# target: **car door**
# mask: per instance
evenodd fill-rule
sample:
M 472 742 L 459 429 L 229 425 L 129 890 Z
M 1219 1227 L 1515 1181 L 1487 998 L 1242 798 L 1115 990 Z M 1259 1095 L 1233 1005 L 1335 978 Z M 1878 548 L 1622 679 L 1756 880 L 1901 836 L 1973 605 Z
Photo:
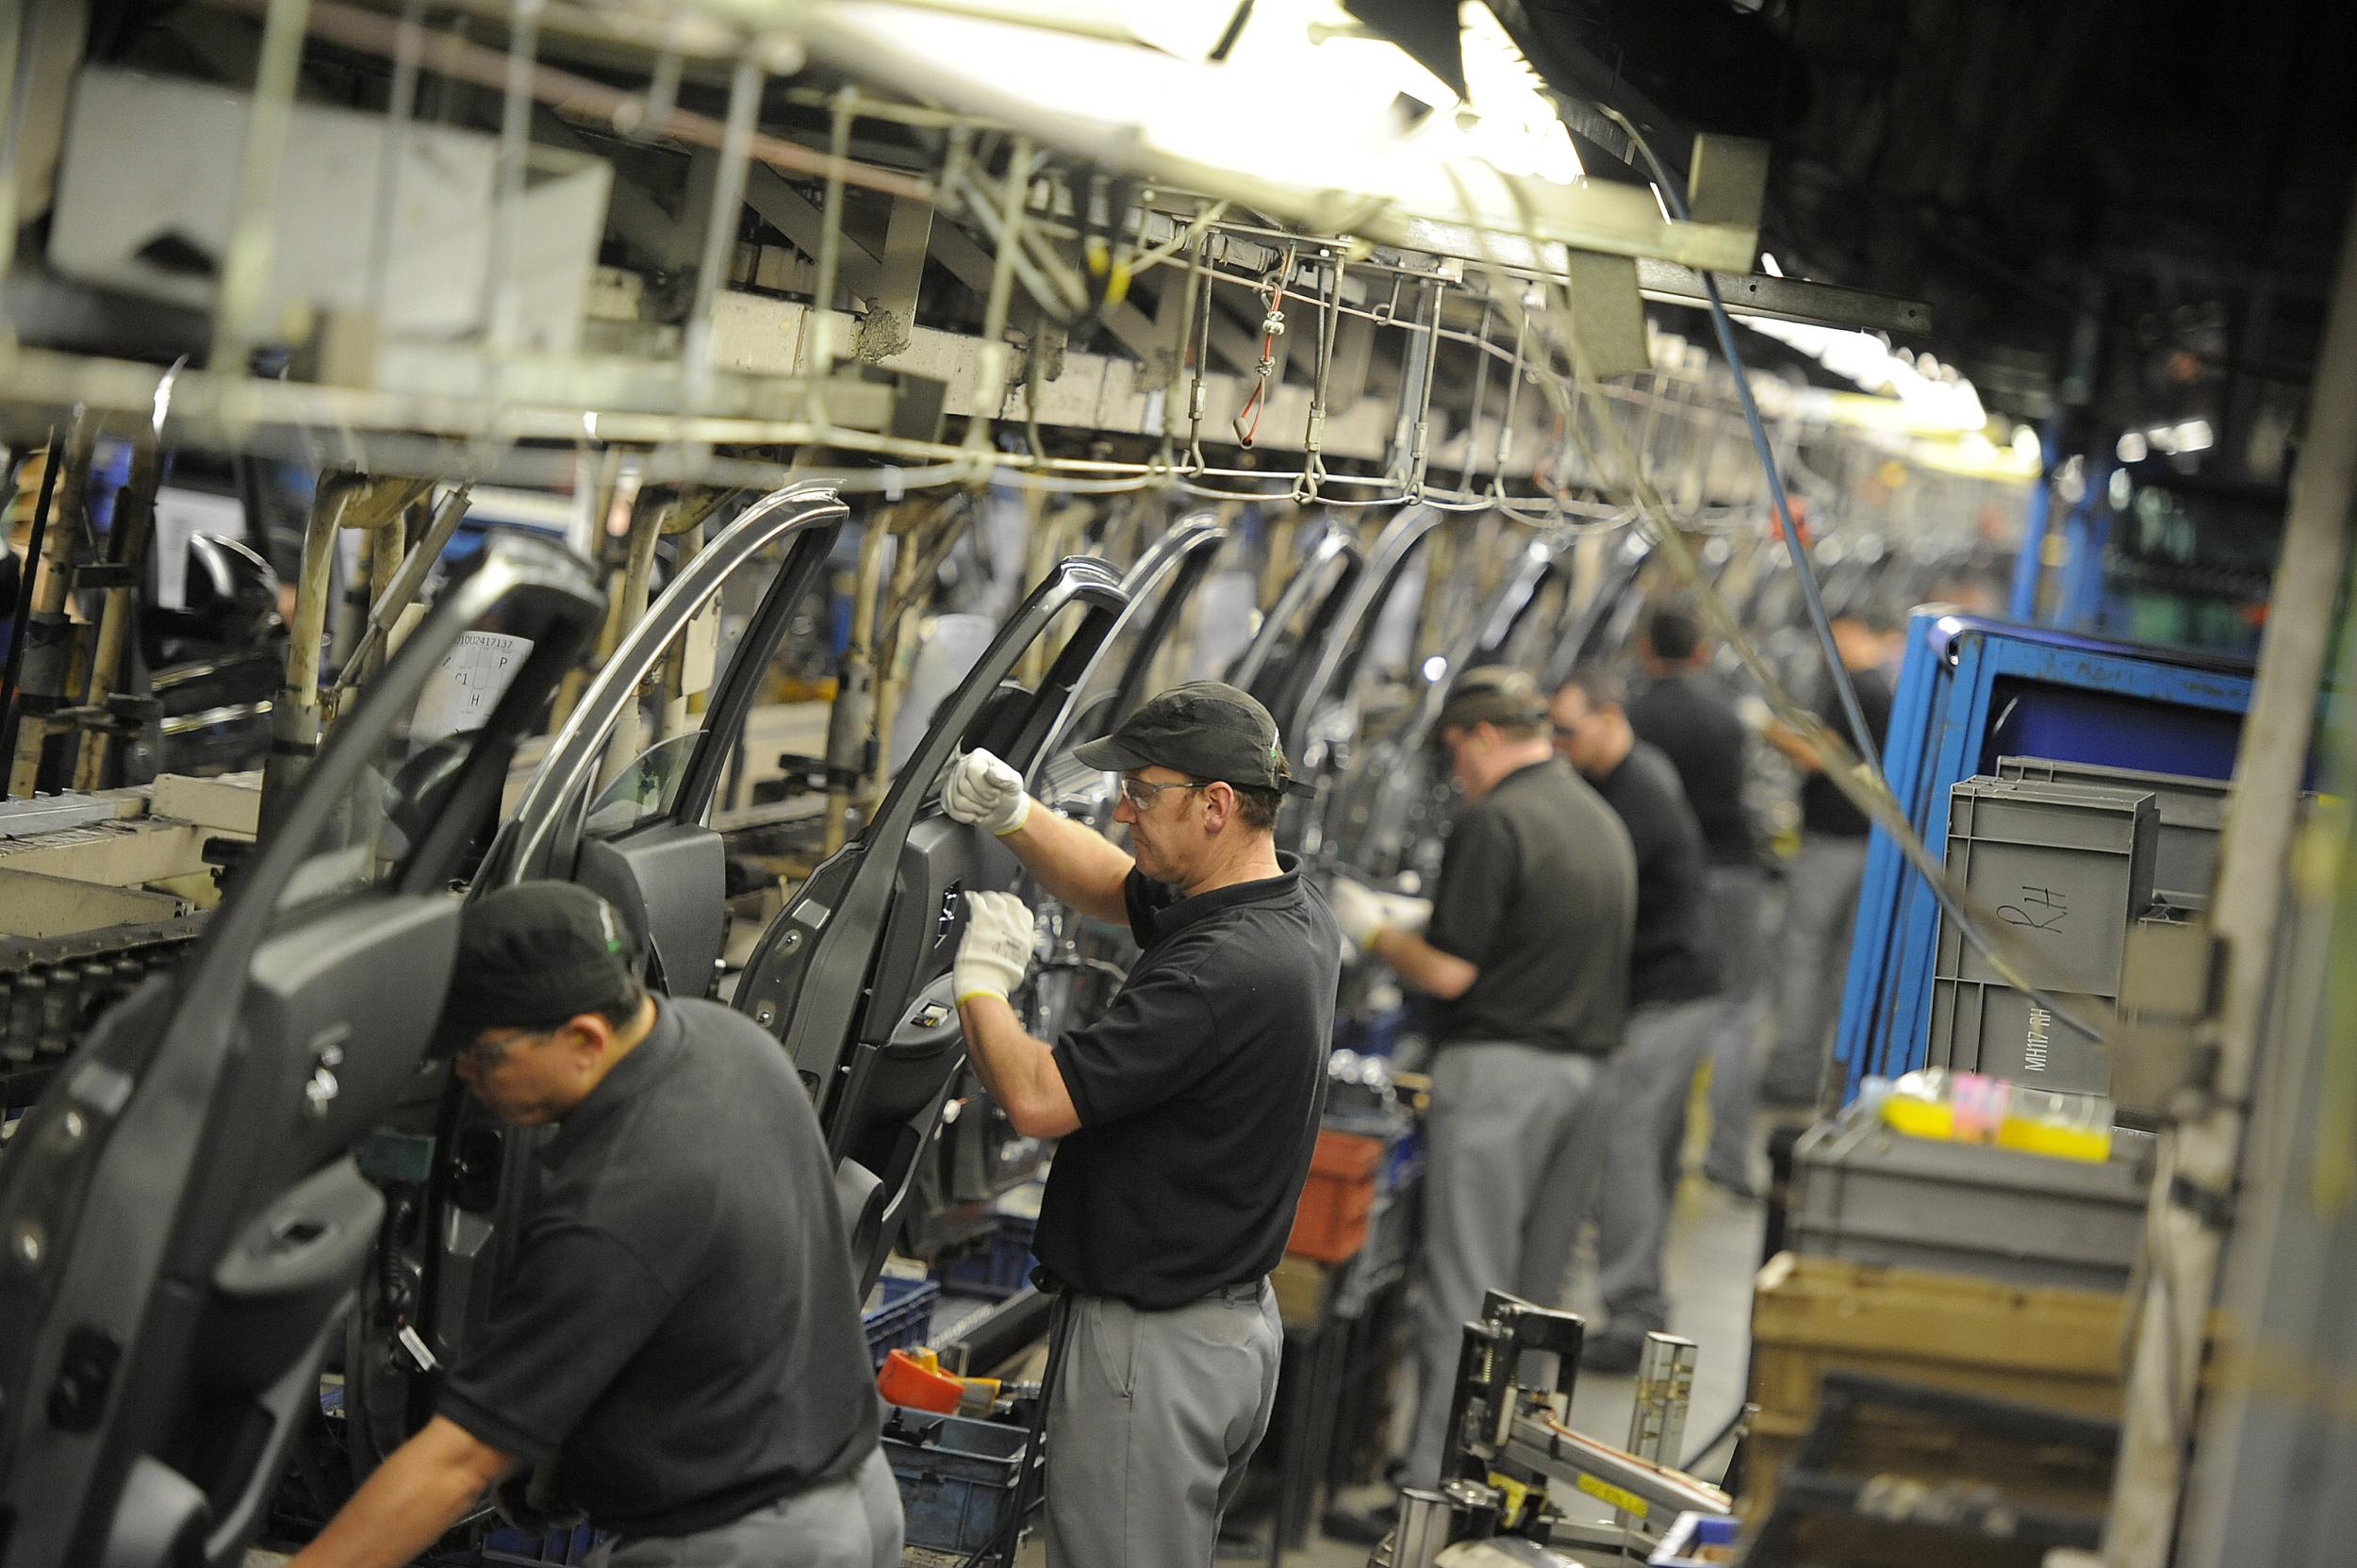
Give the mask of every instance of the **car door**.
M 1180 519 L 1140 555 L 1120 580 L 1127 602 L 1076 698 L 1056 718 L 1035 770 L 1034 792 L 1042 801 L 1105 833 L 1110 827 L 1113 791 L 1102 773 L 1079 764 L 1070 754 L 1081 742 L 1117 727 L 1145 699 L 1153 664 L 1197 588 L 1208 576 L 1230 533 L 1205 512 Z
M 948 973 L 964 923 L 964 892 L 1008 888 L 1017 871 L 1013 853 L 981 830 L 950 820 L 938 806 L 938 779 L 958 748 L 986 747 L 1029 776 L 1128 603 L 1118 577 L 1100 560 L 1065 559 L 1016 609 L 935 717 L 871 820 L 845 849 L 818 867 L 760 935 L 740 979 L 733 1003 L 783 1042 L 815 1102 L 846 1181 L 869 1184 L 852 1214 L 860 1289 L 871 1283 L 901 1223 L 964 1056 Z M 1033 692 L 1007 681 L 1025 652 L 1066 609 L 1077 606 L 1082 618 Z
M 831 490 L 808 486 L 784 487 L 754 502 L 691 557 L 598 668 L 498 829 L 469 888 L 469 898 L 528 879 L 575 880 L 604 896 L 646 940 L 651 983 L 669 996 L 702 997 L 711 991 L 726 929 L 724 843 L 708 822 L 724 763 L 795 609 L 823 568 L 849 514 Z M 505 1129 L 453 1081 L 425 1085 L 394 1114 L 377 1143 L 371 1169 L 388 1197 L 388 1219 L 350 1329 L 343 1404 L 349 1461 L 363 1475 L 431 1415 L 427 1363 L 453 1364 L 482 1329 L 533 1189 L 532 1134 Z M 590 795 L 609 743 L 676 642 L 747 572 L 771 574 L 712 690 L 701 723 L 629 761 L 601 800 L 621 800 L 628 809 L 602 823 Z
M 1364 565 L 1364 555 L 1344 530 L 1330 526 L 1320 536 L 1262 619 L 1251 640 L 1224 677 L 1277 715 L 1280 690 L 1294 666 L 1321 646 Z M 1292 737 L 1283 731 L 1280 718 L 1280 734 L 1292 751 Z
M 1080 688 L 1057 718 L 1030 776 L 1031 791 L 1047 807 L 1109 834 L 1114 796 L 1108 775 L 1080 764 L 1070 754 L 1080 744 L 1118 725 L 1146 696 L 1151 669 L 1198 588 L 1211 576 L 1230 532 L 1203 512 L 1180 519 L 1146 550 L 1121 578 L 1126 602 Z M 984 1218 L 970 1211 L 1035 1176 L 1047 1146 L 1017 1131 L 968 1066 L 959 1072 L 937 1156 L 921 1170 L 916 1227 L 903 1235 L 903 1243 L 924 1256 L 961 1240 Z M 1050 1040 L 1104 1007 L 1135 952 L 1127 932 L 1087 918 L 1047 899 L 1028 877 L 1018 877 L 1014 888 L 1033 909 L 1039 934 L 1036 958 L 1018 1003 L 1025 1025 L 1034 1036 Z
M 1552 692 L 1580 665 L 1604 656 L 1626 644 L 1643 606 L 1643 596 L 1637 591 L 1651 550 L 1642 537 L 1632 532 L 1612 554 L 1591 593 L 1575 612 L 1542 671 L 1542 686 Z
M 849 514 L 831 489 L 805 486 L 782 488 L 754 503 L 695 554 L 622 640 L 585 690 L 493 844 L 474 884 L 478 892 L 536 877 L 579 881 L 608 899 L 648 940 L 654 969 L 649 979 L 671 996 L 703 997 L 712 989 L 723 937 L 724 859 L 721 837 L 708 823 L 728 755 L 795 611 L 824 568 Z M 616 731 L 673 644 L 741 572 L 774 570 L 745 630 L 733 646 L 700 724 L 633 757 L 594 800 L 590 790 Z
M 9 1568 L 91 1563 L 239 1562 L 295 1437 L 317 1409 L 321 1362 L 354 1298 L 384 1207 L 353 1153 L 420 1074 L 456 945 L 458 902 L 445 889 L 470 850 L 471 822 L 496 804 L 512 753 L 600 621 L 602 602 L 588 565 L 551 546 L 502 538 L 453 582 L 333 732 L 176 975 L 151 980 L 99 1020 L 18 1129 L 0 1174 L 0 1226 L 14 1241 L 0 1294 L 0 1556 Z M 419 794 L 397 787 L 420 774 L 400 766 L 427 726 L 423 693 L 448 660 L 489 713 L 456 767 L 436 769 Z
M 1547 540 L 1534 538 L 1443 651 L 1437 669 L 1416 671 L 1416 697 L 1407 715 L 1365 746 L 1347 775 L 1335 783 L 1326 803 L 1323 836 L 1328 855 L 1366 878 L 1420 890 L 1437 874 L 1439 840 L 1454 805 L 1454 788 L 1434 750 L 1437 721 L 1447 696 L 1466 671 L 1505 657 L 1531 619 L 1542 589 L 1557 569 L 1557 552 Z
M 1314 658 L 1299 663 L 1297 675 L 1277 693 L 1284 709 L 1277 713 L 1281 732 L 1294 736 L 1304 778 L 1318 791 L 1314 798 L 1289 801 L 1277 822 L 1278 848 L 1312 856 L 1323 850 L 1330 785 L 1348 772 L 1364 718 L 1362 677 L 1368 673 L 1370 647 L 1387 611 L 1412 582 L 1411 573 L 1446 515 L 1426 505 L 1403 507 L 1383 529 L 1320 641 Z

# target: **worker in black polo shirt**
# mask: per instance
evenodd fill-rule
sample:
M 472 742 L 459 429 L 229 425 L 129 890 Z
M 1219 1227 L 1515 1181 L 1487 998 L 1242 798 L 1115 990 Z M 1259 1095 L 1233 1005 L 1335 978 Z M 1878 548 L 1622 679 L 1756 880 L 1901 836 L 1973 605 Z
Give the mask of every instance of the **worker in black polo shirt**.
M 1761 1100 L 1788 1109 L 1816 1107 L 1824 1089 L 1834 1031 L 1840 1010 L 1871 824 L 1826 774 L 1827 760 L 1805 736 L 1780 722 L 1769 722 L 1763 736 L 1801 770 L 1801 847 L 1788 870 L 1775 967 L 1777 993 L 1774 1033 L 1760 1081 Z M 1830 630 L 1871 738 L 1879 749 L 1889 722 L 1894 693 L 1883 668 L 1891 652 L 1898 623 L 1877 606 L 1858 605 L 1832 617 Z M 1854 745 L 1830 670 L 1821 674 L 1814 705 L 1817 716 L 1845 742 Z
M 1550 1306 L 1559 1300 L 1570 1254 L 1571 1226 L 1553 1223 L 1542 1199 L 1583 1193 L 1596 1160 L 1593 1089 L 1623 1032 L 1637 876 L 1628 834 L 1599 796 L 1553 752 L 1543 699 L 1531 676 L 1514 668 L 1470 669 L 1444 703 L 1435 727 L 1468 804 L 1448 834 L 1436 893 L 1420 933 L 1412 904 L 1337 881 L 1334 905 L 1345 937 L 1393 966 L 1408 984 L 1434 999 L 1432 1084 L 1426 1124 L 1425 1241 L 1416 1339 L 1421 1365 L 1419 1406 L 1404 1471 L 1407 1485 L 1437 1483 L 1464 1322 L 1477 1317 L 1484 1292 L 1500 1287 Z
M 536 1151 L 541 1187 L 484 1336 L 443 1386 L 436 1417 L 380 1466 L 296 1562 L 302 1568 L 406 1564 L 519 1464 L 544 1466 L 550 1494 L 612 1533 L 596 1560 L 612 1568 L 648 1568 L 688 1561 L 718 1568 L 898 1568 L 903 1537 L 898 1492 L 879 1445 L 880 1416 L 829 1160 L 810 1100 L 774 1040 L 749 1019 L 715 1003 L 650 997 L 631 937 L 605 900 L 571 883 L 529 883 L 489 894 L 468 907 L 441 1028 L 470 1090 L 505 1123 L 557 1130 Z
M 1652 615 L 1640 654 L 1648 684 L 1630 702 L 1626 716 L 1638 737 L 1659 749 L 1675 769 L 1705 844 L 1713 950 L 1719 955 L 1721 975 L 1709 1044 L 1711 1131 L 1703 1172 L 1713 1182 L 1741 1197 L 1755 1196 L 1753 1138 L 1760 1057 L 1760 999 L 1765 974 L 1765 869 L 1755 827 L 1742 795 L 1749 771 L 1750 733 L 1732 696 L 1708 668 L 1709 648 L 1692 616 L 1667 607 Z
M 1049 1568 L 1208 1568 L 1221 1520 L 1270 1421 L 1282 1331 L 1267 1275 L 1281 1257 L 1315 1142 L 1341 953 L 1333 920 L 1294 857 L 1277 853 L 1271 831 L 1290 778 L 1275 724 L 1262 706 L 1234 686 L 1198 681 L 1147 701 L 1115 733 L 1077 750 L 1083 764 L 1122 774 L 1114 819 L 1129 826 L 1135 859 L 1089 828 L 1042 809 L 1009 766 L 983 751 L 961 758 L 943 785 L 948 814 L 997 834 L 1047 892 L 1080 913 L 1126 923 L 1143 949 L 1104 1016 L 1049 1045 L 1029 1035 L 1009 1004 L 1033 949 L 1031 915 L 1013 894 L 968 894 L 968 927 L 955 962 L 955 988 L 971 1060 L 1019 1133 L 1061 1138 L 1042 1202 L 1033 1250 L 1060 1293 L 1060 1371 L 1047 1418 L 1046 1544 Z
M 1582 1365 L 1606 1373 L 1634 1370 L 1646 1334 L 1668 1327 L 1660 1260 L 1675 1166 L 1672 1144 L 1693 1077 L 1709 1042 L 1718 976 L 1702 836 L 1673 766 L 1659 751 L 1637 738 L 1626 718 L 1625 689 L 1617 673 L 1592 667 L 1576 669 L 1553 698 L 1550 713 L 1557 749 L 1589 780 L 1626 827 L 1636 854 L 1636 903 L 1626 1032 L 1607 1071 L 1604 1098 L 1610 1109 L 1602 1182 L 1597 1190 L 1600 1288 L 1607 1316 L 1604 1330 L 1585 1337 Z

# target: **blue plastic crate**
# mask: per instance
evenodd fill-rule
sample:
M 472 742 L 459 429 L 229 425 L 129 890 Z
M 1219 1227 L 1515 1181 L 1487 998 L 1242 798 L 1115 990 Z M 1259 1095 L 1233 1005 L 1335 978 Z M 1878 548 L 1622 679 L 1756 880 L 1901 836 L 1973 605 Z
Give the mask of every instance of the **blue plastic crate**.
M 891 1349 L 912 1350 L 925 1344 L 930 1337 L 934 1306 L 943 1290 L 940 1284 L 931 1279 L 908 1279 L 887 1276 L 882 1279 L 882 1303 L 864 1314 L 863 1321 L 873 1366 L 881 1367 Z
M 995 1216 L 989 1235 L 961 1253 L 936 1262 L 933 1274 L 944 1287 L 959 1294 L 1002 1299 L 1019 1293 L 1029 1282 L 1035 1262 L 1031 1250 L 1037 1222 L 1028 1216 L 1001 1213 Z
M 970 1553 L 989 1544 L 997 1535 L 1013 1507 L 1028 1435 L 1025 1428 L 887 1406 L 882 1445 L 901 1496 L 906 1544 L 936 1551 Z M 1035 1462 L 1044 1462 L 1045 1442 Z
M 1686 1512 L 1680 1514 L 1655 1552 L 1647 1560 L 1650 1568 L 1702 1568 L 1729 1560 L 1727 1554 L 1739 1535 L 1739 1524 L 1735 1518 Z
M 527 1565 L 531 1568 L 564 1568 L 585 1563 L 603 1534 L 585 1523 L 568 1528 L 553 1528 L 537 1535 L 504 1527 L 493 1530 L 486 1537 L 479 1559 L 484 1565 Z

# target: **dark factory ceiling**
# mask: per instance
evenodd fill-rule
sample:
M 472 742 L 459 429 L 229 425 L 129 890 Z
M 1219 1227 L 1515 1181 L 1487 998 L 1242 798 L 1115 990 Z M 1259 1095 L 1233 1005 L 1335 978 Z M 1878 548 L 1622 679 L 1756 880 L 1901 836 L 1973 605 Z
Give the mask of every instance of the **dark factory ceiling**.
M 2357 173 L 2357 10 L 2332 0 L 2286 0 L 2230 8 L 2171 0 L 1501 0 L 1510 26 L 1576 114 L 1580 98 L 1616 103 L 1671 152 L 1702 129 L 1764 137 L 1775 142 L 1762 243 L 1790 272 L 1932 302 L 1936 351 L 1972 375 L 1990 407 L 2034 420 L 2083 396 L 2094 424 L 2118 429 L 2191 410 L 2248 422 L 2270 404 L 2296 403 L 2310 374 L 2331 270 Z M 1610 139 L 1582 141 L 1592 173 L 1614 173 Z

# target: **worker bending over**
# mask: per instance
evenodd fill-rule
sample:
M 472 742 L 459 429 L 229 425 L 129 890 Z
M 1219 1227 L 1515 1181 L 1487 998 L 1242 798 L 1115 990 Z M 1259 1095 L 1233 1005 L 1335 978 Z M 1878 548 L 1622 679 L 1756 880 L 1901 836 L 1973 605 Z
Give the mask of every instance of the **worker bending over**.
M 1600 1284 L 1607 1326 L 1584 1340 L 1582 1365 L 1604 1372 L 1634 1371 L 1647 1333 L 1668 1327 L 1661 1256 L 1677 1166 L 1674 1141 L 1690 1084 L 1717 1024 L 1717 975 L 1703 836 L 1669 758 L 1636 736 L 1627 718 L 1624 687 L 1618 674 L 1589 667 L 1575 671 L 1552 700 L 1551 716 L 1556 747 L 1588 780 L 1626 827 L 1635 853 L 1636 897 L 1625 1035 L 1605 1073 L 1604 1176 L 1597 1191 Z
M 718 1568 L 898 1568 L 903 1544 L 900 1501 L 879 1444 L 880 1414 L 829 1158 L 809 1098 L 775 1041 L 748 1018 L 713 1002 L 651 998 L 626 928 L 602 898 L 571 883 L 529 883 L 490 894 L 468 906 L 440 1032 L 469 1089 L 505 1124 L 558 1129 L 536 1151 L 541 1187 L 484 1336 L 450 1376 L 431 1422 L 386 1461 L 295 1561 L 298 1568 L 408 1563 L 519 1464 L 548 1465 L 551 1493 L 611 1533 L 597 1561 L 618 1568 L 694 1562 Z
M 955 961 L 955 988 L 971 1060 L 1019 1133 L 1062 1138 L 1042 1201 L 1033 1249 L 1060 1301 L 1061 1368 L 1047 1411 L 1046 1543 L 1049 1568 L 1208 1568 L 1219 1527 L 1273 1412 L 1282 1332 L 1268 1275 L 1281 1257 L 1314 1147 L 1339 972 L 1340 940 L 1324 900 L 1274 845 L 1272 829 L 1290 778 L 1274 720 L 1256 700 L 1230 685 L 1198 681 L 1157 695 L 1113 733 L 1077 749 L 1082 764 L 1122 774 L 1114 819 L 1129 824 L 1135 856 L 1034 802 L 1011 767 L 983 751 L 954 763 L 941 797 L 949 816 L 997 833 L 1047 892 L 1080 913 L 1127 924 L 1143 950 L 1103 1016 L 1049 1045 L 1029 1035 L 1009 1004 L 1033 950 L 1031 915 L 1013 894 L 968 894 L 968 927 Z
M 1581 1192 L 1594 1160 L 1590 1098 L 1623 1030 L 1637 874 L 1627 833 L 1607 805 L 1552 750 L 1545 701 L 1525 671 L 1490 667 L 1468 671 L 1438 715 L 1439 737 L 1468 804 L 1449 834 L 1427 922 L 1414 931 L 1419 905 L 1338 881 L 1334 904 L 1346 937 L 1396 968 L 1405 982 L 1435 999 L 1421 1302 L 1416 1325 L 1421 1393 L 1404 1477 L 1408 1485 L 1434 1485 L 1444 1455 L 1446 1419 L 1465 1322 L 1477 1317 L 1485 1291 L 1500 1287 L 1549 1306 L 1558 1301 L 1569 1261 L 1571 1225 L 1550 1223 L 1541 1196 Z

